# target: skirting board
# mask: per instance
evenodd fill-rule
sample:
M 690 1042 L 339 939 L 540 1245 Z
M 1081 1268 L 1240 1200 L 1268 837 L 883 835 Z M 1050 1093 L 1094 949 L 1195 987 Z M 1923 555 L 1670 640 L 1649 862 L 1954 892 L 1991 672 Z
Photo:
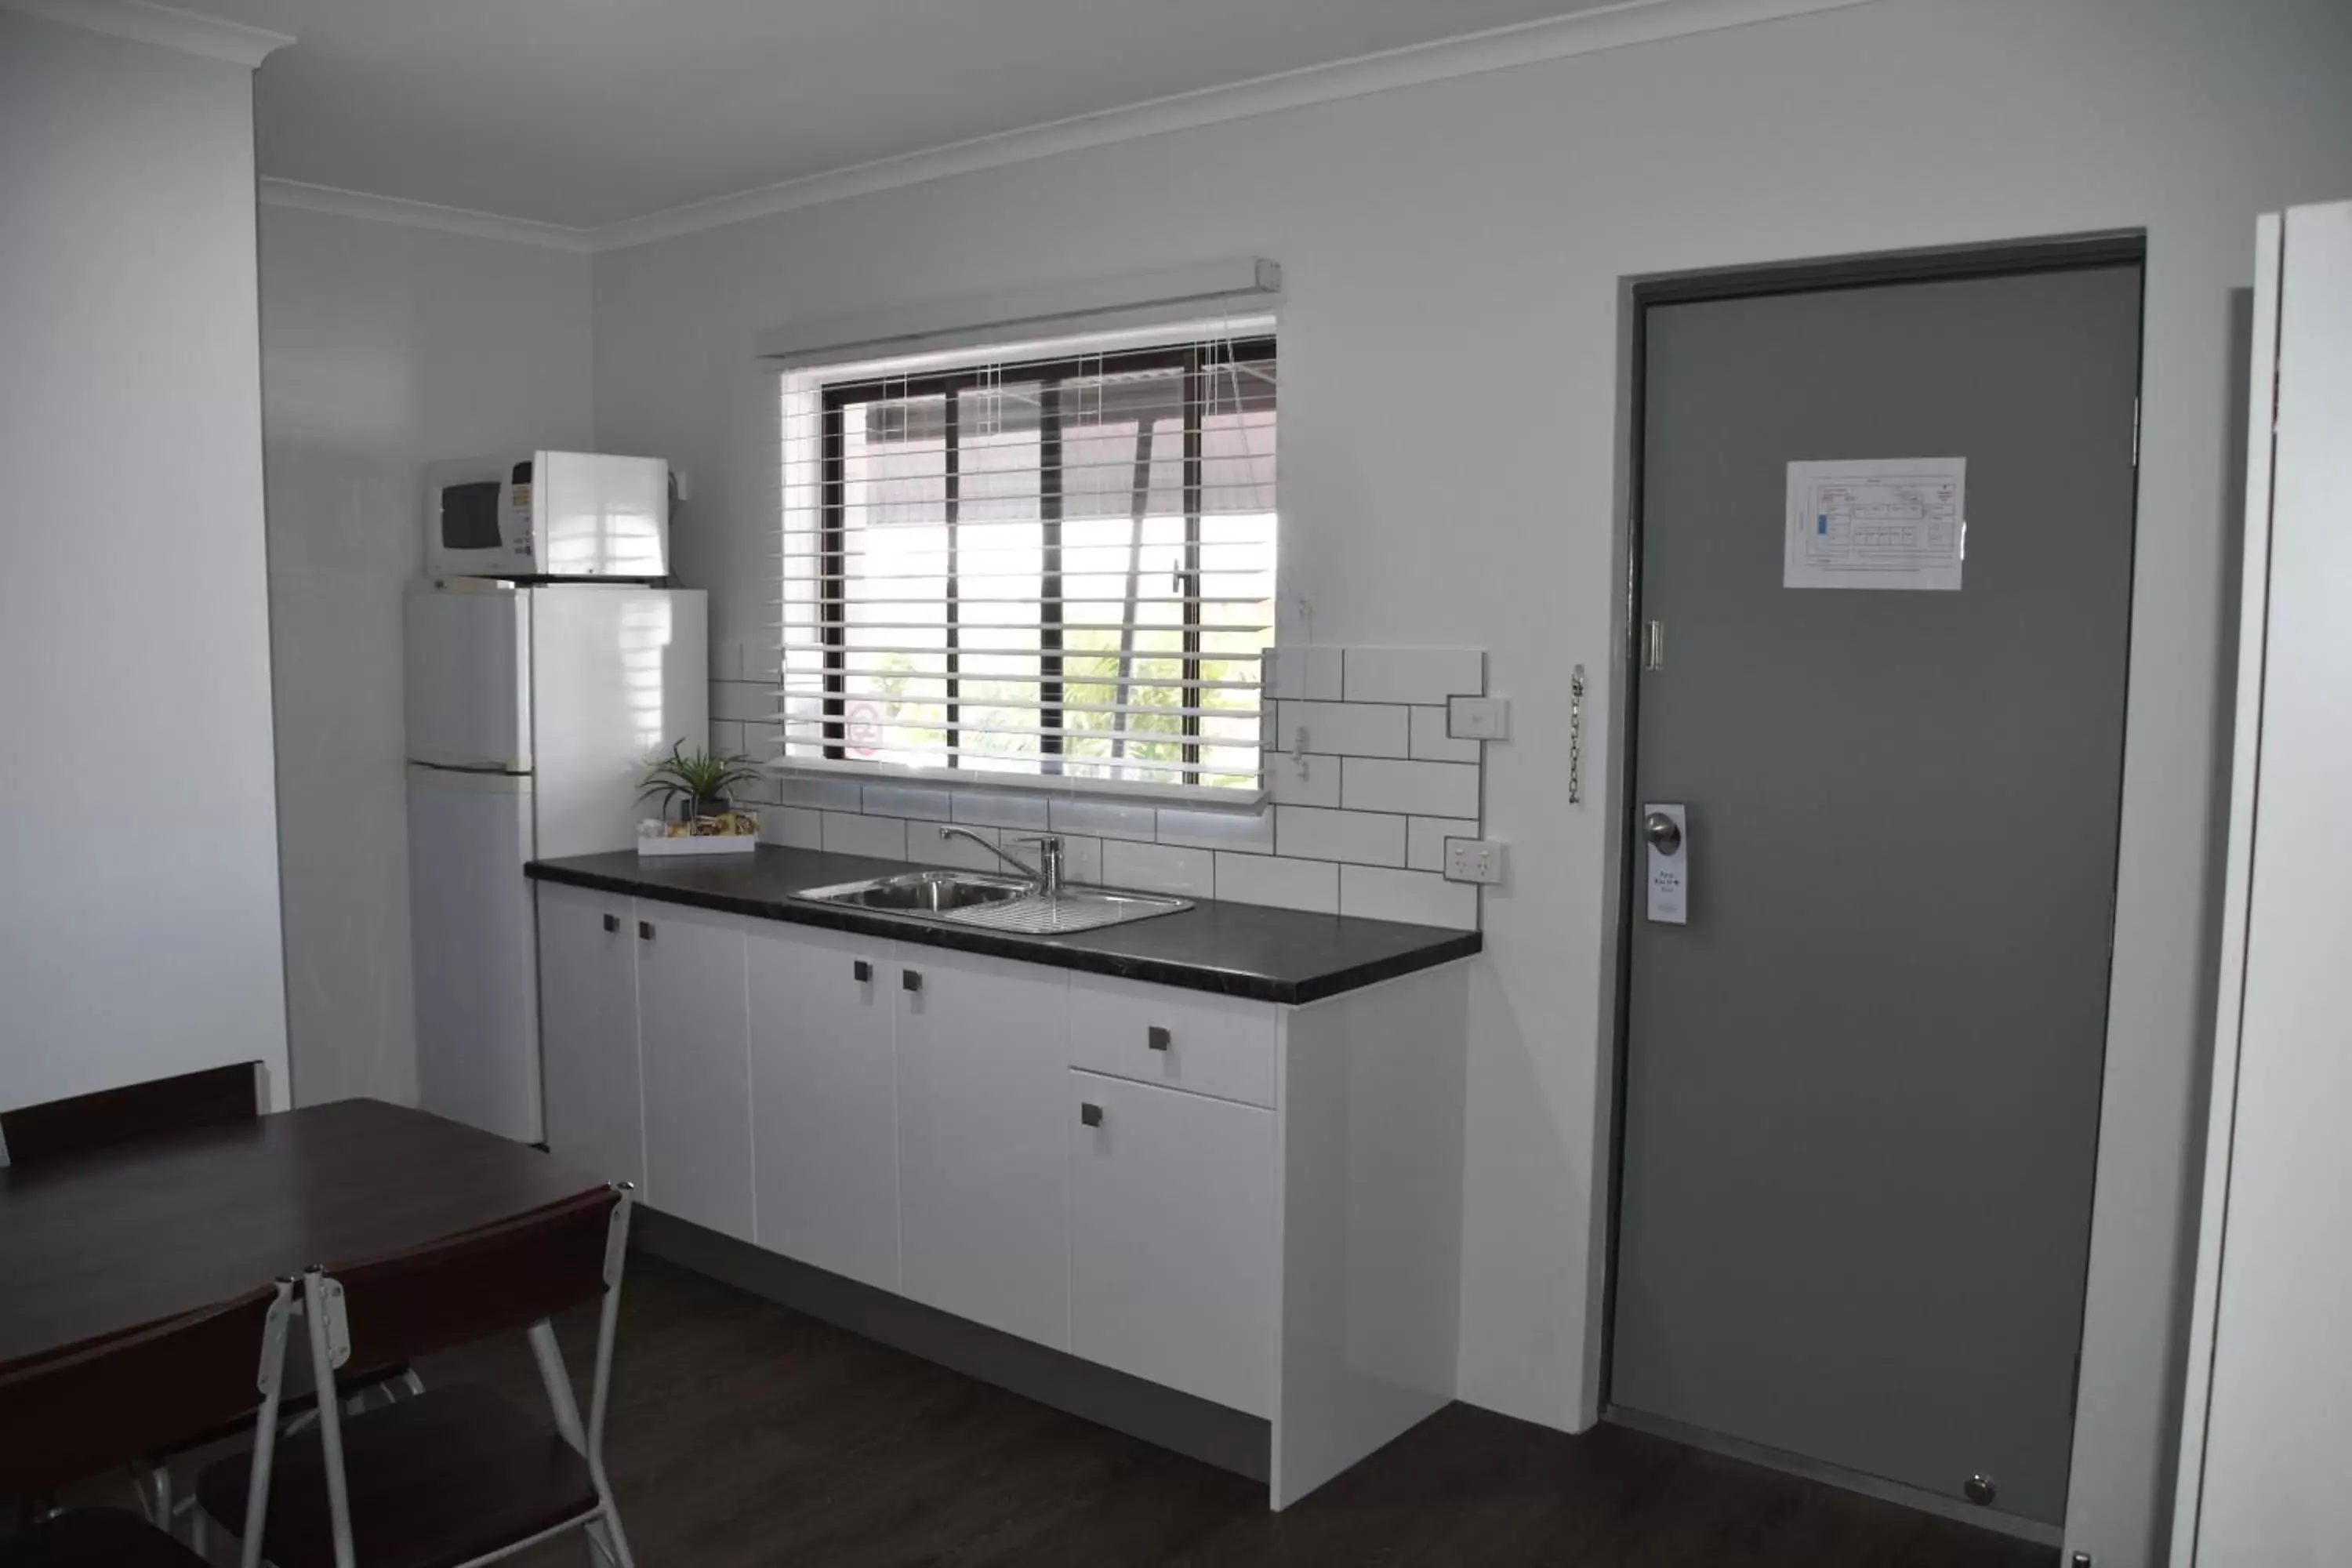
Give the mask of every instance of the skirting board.
M 641 1208 L 632 1220 L 633 1243 L 647 1253 L 841 1328 L 1050 1406 L 1259 1482 L 1271 1474 L 1270 1423 L 1120 1373 L 772 1253 L 669 1215 Z

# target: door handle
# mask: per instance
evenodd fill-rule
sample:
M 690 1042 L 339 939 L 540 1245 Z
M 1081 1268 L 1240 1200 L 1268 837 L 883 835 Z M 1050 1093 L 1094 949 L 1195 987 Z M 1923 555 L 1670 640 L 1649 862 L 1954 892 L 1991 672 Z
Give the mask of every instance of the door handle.
M 620 922 L 618 916 L 609 912 L 603 915 L 602 920 L 603 930 L 608 934 L 618 932 Z
M 872 966 L 869 961 L 862 960 L 854 961 L 853 971 L 856 981 L 860 984 L 869 984 L 872 979 Z
M 1091 1128 L 1099 1128 L 1105 1124 L 1105 1112 L 1100 1105 L 1083 1101 L 1080 1108 L 1082 1125 Z
M 912 969 L 902 970 L 901 978 L 902 989 L 908 993 L 919 993 L 922 987 L 922 977 L 919 972 Z
M 1172 1037 L 1170 1030 L 1161 1026 L 1153 1026 L 1147 1028 L 1147 1043 L 1150 1049 L 1163 1053 L 1169 1051 L 1172 1043 Z
M 1653 811 L 1647 814 L 1644 822 L 1644 838 L 1663 854 L 1671 856 L 1678 850 L 1682 841 L 1682 829 L 1675 820 L 1664 813 Z
M 641 941 L 651 941 L 656 933 L 653 923 L 647 921 L 639 920 L 637 923 L 637 932 Z

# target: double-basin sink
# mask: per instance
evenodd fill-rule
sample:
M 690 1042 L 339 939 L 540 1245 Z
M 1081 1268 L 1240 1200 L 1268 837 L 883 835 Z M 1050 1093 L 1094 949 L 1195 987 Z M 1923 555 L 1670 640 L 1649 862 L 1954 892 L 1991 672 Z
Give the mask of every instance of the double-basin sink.
M 809 902 L 935 922 L 1033 935 L 1048 935 L 1087 931 L 1180 911 L 1193 906 L 1181 899 L 1085 887 L 1064 887 L 1049 896 L 1030 880 L 978 872 L 924 870 L 800 890 L 791 896 Z

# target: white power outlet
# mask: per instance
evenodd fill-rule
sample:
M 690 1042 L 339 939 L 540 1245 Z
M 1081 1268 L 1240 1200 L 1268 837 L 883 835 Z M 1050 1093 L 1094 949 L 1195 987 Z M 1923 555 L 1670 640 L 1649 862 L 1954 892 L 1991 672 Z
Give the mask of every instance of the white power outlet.
M 1447 731 L 1449 738 L 1496 741 L 1507 739 L 1509 727 L 1509 704 L 1507 699 L 1496 697 L 1474 697 L 1455 696 L 1448 700 Z
M 1450 838 L 1445 839 L 1446 857 L 1444 875 L 1448 880 L 1483 884 L 1498 884 L 1504 880 L 1506 847 L 1496 840 Z

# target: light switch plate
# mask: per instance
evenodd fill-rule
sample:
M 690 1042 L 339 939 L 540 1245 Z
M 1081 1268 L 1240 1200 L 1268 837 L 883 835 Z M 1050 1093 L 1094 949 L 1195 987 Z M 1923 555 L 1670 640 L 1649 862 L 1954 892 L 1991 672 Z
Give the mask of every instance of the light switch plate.
M 1449 880 L 1488 885 L 1498 884 L 1505 879 L 1506 846 L 1499 841 L 1449 837 L 1444 840 L 1445 851 L 1444 877 Z
M 1490 741 L 1506 739 L 1508 733 L 1509 706 L 1507 698 L 1455 696 L 1448 700 L 1447 731 L 1449 738 Z

